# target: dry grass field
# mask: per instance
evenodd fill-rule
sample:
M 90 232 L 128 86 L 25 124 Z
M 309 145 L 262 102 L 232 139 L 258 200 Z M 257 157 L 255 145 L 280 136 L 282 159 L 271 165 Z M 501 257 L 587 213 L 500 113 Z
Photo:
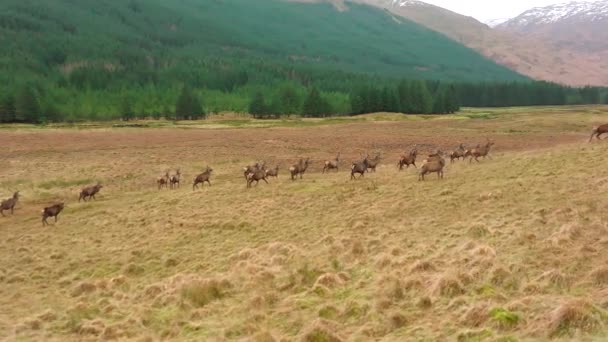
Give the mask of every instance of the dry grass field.
M 145 128 L 52 128 L 0 127 L 1 195 L 3 199 L 20 189 L 22 197 L 13 216 L 0 217 L 0 340 L 65 340 L 330 341 L 426 341 L 608 340 L 608 169 L 605 165 L 608 142 L 587 143 L 591 126 L 608 120 L 607 107 L 564 107 L 466 111 L 461 115 L 442 117 L 401 117 L 379 114 L 359 118 L 273 122 L 223 120 Z M 448 166 L 441 182 L 433 175 L 418 183 L 416 170 L 397 171 L 396 163 L 401 153 L 418 143 L 422 151 L 454 148 L 460 141 L 471 146 L 488 138 L 494 141 L 493 159 L 471 164 L 462 161 Z M 241 168 L 260 158 L 281 167 L 279 179 L 247 190 Z M 377 172 L 367 174 L 363 180 L 350 181 L 349 164 L 365 152 L 381 151 L 383 160 Z M 167 169 L 180 167 L 185 177 L 179 190 L 156 190 L 156 179 Z M 40 212 L 43 207 L 64 199 L 68 205 L 55 224 L 42 228 Z M 286 169 L 300 157 L 310 157 L 313 164 L 302 180 L 290 182 Z M 80 187 L 100 181 L 105 185 L 95 201 L 77 203 Z M 191 181 L 207 164 L 214 169 L 211 185 L 192 192 Z M 341 151 L 344 160 L 340 171 L 321 175 L 322 162 Z

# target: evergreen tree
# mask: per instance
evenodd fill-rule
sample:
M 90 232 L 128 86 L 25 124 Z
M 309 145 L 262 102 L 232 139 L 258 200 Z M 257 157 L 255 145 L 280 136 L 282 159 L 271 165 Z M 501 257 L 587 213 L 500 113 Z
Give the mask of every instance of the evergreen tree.
M 15 99 L 12 95 L 8 95 L 4 97 L 0 103 L 0 122 L 14 122 L 15 120 Z
M 266 104 L 263 93 L 261 92 L 257 92 L 253 97 L 250 103 L 249 104 L 249 113 L 255 117 L 253 118 L 264 118 L 268 113 L 268 107 Z
M 193 109 L 196 105 L 193 101 L 193 95 L 191 90 L 188 86 L 184 86 L 177 100 L 175 107 L 175 116 L 177 120 L 182 120 L 190 118 L 194 114 Z
M 37 96 L 32 87 L 28 86 L 24 86 L 18 94 L 15 105 L 15 117 L 16 121 L 20 122 L 39 123 L 42 118 L 40 106 Z
M 413 113 L 412 104 L 411 87 L 410 83 L 406 80 L 402 80 L 399 84 L 397 88 L 397 95 L 399 100 L 400 106 L 400 112 L 405 113 Z
M 330 113 L 331 109 L 329 104 L 326 100 L 322 98 L 320 93 L 316 87 L 312 87 L 307 97 L 304 102 L 302 111 L 304 116 L 317 117 L 322 117 Z
M 277 104 L 274 109 L 275 113 L 292 114 L 297 114 L 301 105 L 301 100 L 299 95 L 295 89 L 290 85 L 284 85 L 279 91 Z
M 122 120 L 128 121 L 133 119 L 135 115 L 133 108 L 131 99 L 127 96 L 123 96 L 121 100 L 119 112 Z
M 190 96 L 192 96 L 190 101 L 191 107 L 190 111 L 191 113 L 190 117 L 193 119 L 197 120 L 204 119 L 205 117 L 205 113 L 202 106 L 201 102 L 198 96 L 197 96 L 193 94 Z
M 411 102 L 411 113 L 418 114 L 427 114 L 432 112 L 433 108 L 433 99 L 426 85 L 426 81 L 417 81 L 412 83 L 410 90 Z

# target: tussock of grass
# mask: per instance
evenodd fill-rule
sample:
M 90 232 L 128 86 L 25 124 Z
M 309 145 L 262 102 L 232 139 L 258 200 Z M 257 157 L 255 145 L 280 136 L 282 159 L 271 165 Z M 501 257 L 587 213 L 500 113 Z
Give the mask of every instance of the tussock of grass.
M 582 333 L 589 333 L 605 325 L 608 317 L 606 313 L 602 311 L 586 300 L 578 299 L 565 302 L 560 305 L 549 314 L 548 332 L 550 336 L 571 335 L 577 332 Z

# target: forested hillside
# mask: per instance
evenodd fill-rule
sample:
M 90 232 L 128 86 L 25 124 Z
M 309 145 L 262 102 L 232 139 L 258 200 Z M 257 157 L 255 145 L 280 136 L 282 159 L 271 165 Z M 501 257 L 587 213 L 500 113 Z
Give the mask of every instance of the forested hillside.
M 426 83 L 425 90 L 418 87 L 426 82 L 410 82 L 410 87 L 417 94 L 428 92 L 433 104 L 424 108 L 439 108 L 438 112 L 448 112 L 435 99 L 457 94 L 452 82 L 528 81 L 524 77 L 492 62 L 458 43 L 414 23 L 369 6 L 350 4 L 347 11 L 339 11 L 329 4 L 306 4 L 269 0 L 185 0 L 173 1 L 151 0 L 56 0 L 50 1 L 20 0 L 3 0 L 0 6 L 0 121 L 47 121 L 145 117 L 197 118 L 210 111 L 254 111 L 262 113 L 302 114 L 353 113 L 354 92 L 373 84 L 397 92 L 398 79 L 443 80 L 444 85 Z M 408 109 L 400 104 L 392 108 L 403 110 Z

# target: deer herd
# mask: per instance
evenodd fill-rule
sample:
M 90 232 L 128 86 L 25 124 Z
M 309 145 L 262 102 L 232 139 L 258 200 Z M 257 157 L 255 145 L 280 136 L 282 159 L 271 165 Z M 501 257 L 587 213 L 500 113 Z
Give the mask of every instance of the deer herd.
M 474 148 L 467 149 L 462 143 L 455 149 L 447 153 L 451 163 L 461 159 L 469 158 L 469 163 L 475 161 L 479 163 L 479 158 L 491 158 L 490 151 L 494 143 L 488 139 L 485 144 L 477 144 Z M 423 160 L 418 170 L 418 181 L 424 181 L 427 174 L 436 173 L 439 180 L 443 179 L 446 163 L 444 151 L 436 149 Z M 268 169 L 265 162 L 257 162 L 242 169 L 247 188 L 251 188 L 254 181 L 257 186 L 260 180 L 268 184 L 268 177 L 278 178 L 279 172 L 279 165 Z M 377 153 L 372 159 L 367 153 L 361 160 L 352 162 L 350 169 L 350 180 L 362 179 L 369 172 L 375 172 L 381 160 L 381 154 Z M 172 174 L 168 171 L 156 180 L 158 190 L 165 188 L 174 189 L 179 188 L 182 174 L 179 168 Z M 401 155 L 397 163 L 398 170 L 400 171 L 411 166 L 418 168 L 416 164 L 418 149 L 417 144 L 413 149 Z M 311 163 L 310 158 L 301 159 L 295 164 L 291 165 L 288 169 L 292 180 L 301 179 Z M 43 226 L 48 224 L 47 219 L 54 216 L 56 223 L 59 215 L 66 206 L 62 201 L 42 209 L 42 222 Z M 104 187 L 100 183 L 82 188 L 77 201 L 96 199 L 95 195 Z M 12 215 L 20 197 L 19 191 L 15 191 L 12 197 L 0 202 L 0 213 L 4 218 L 4 212 L 10 210 Z M 210 180 L 213 169 L 207 166 L 204 171 L 194 178 L 192 187 L 194 191 L 206 183 L 211 186 Z M 332 170 L 338 172 L 341 164 L 340 153 L 333 159 L 324 161 L 322 172 L 323 174 Z M 608 124 L 594 127 L 589 142 L 594 138 L 600 140 L 601 135 L 608 134 Z

